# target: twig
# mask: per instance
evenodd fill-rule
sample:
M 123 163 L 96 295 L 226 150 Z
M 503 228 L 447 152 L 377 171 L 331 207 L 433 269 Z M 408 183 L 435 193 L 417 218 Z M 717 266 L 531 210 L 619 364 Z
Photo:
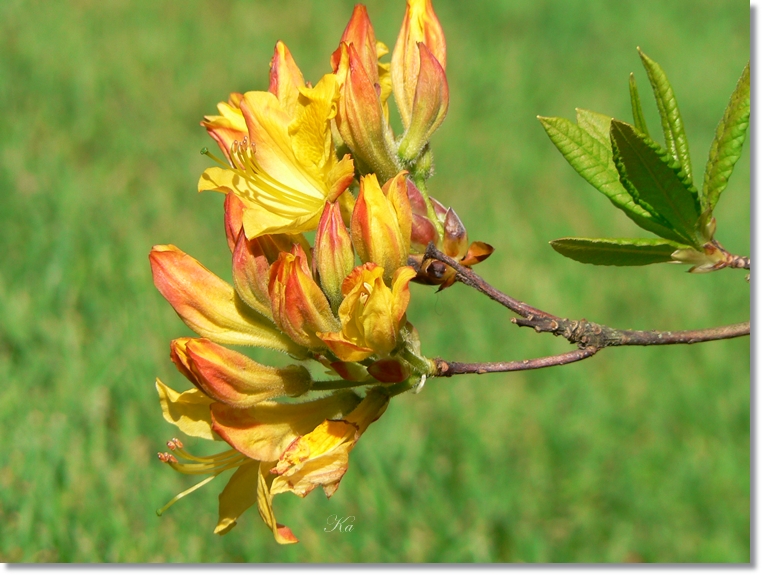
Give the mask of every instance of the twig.
M 460 265 L 457 261 L 438 250 L 431 242 L 427 248 L 423 262 L 427 259 L 437 260 L 451 266 L 456 272 L 456 280 L 469 286 L 484 294 L 514 312 L 523 317 L 536 316 L 541 316 L 554 319 L 562 319 L 554 316 L 509 296 L 493 287 L 477 274 L 473 272 L 470 268 Z
M 728 267 L 733 268 L 750 270 L 750 256 L 741 256 L 729 254 L 729 260 Z
M 503 372 L 521 371 L 544 368 L 553 366 L 564 365 L 582 360 L 591 357 L 599 350 L 594 347 L 586 347 L 561 354 L 528 360 L 505 362 L 469 363 L 457 362 L 450 362 L 437 358 L 433 360 L 436 370 L 431 376 L 438 377 L 448 377 L 461 374 L 479 374 Z
M 593 348 L 597 350 L 614 346 L 635 346 L 687 344 L 732 338 L 749 335 L 751 323 L 747 322 L 732 325 L 698 330 L 672 331 L 654 331 L 620 330 L 585 320 L 572 320 L 559 317 L 528 305 L 497 290 L 469 268 L 461 265 L 456 261 L 429 244 L 424 257 L 440 261 L 452 267 L 456 273 L 456 280 L 476 289 L 520 316 L 510 321 L 521 327 L 532 327 L 539 333 L 551 333 L 583 348 Z M 743 267 L 743 261 L 734 267 Z

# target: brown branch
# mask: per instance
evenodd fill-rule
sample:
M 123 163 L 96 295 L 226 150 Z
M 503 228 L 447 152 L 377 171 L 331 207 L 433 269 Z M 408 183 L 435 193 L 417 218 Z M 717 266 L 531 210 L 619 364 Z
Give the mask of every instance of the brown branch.
M 450 362 L 437 358 L 433 359 L 436 371 L 430 376 L 437 377 L 448 377 L 461 374 L 479 374 L 503 372 L 522 371 L 564 365 L 582 360 L 591 357 L 599 350 L 593 347 L 585 347 L 561 354 L 528 360 L 505 362 L 469 363 L 457 362 Z
M 470 268 L 460 265 L 457 261 L 438 250 L 432 242 L 428 246 L 424 256 L 424 262 L 428 259 L 437 260 L 446 264 L 453 268 L 456 272 L 456 280 L 469 286 L 484 294 L 522 317 L 537 316 L 541 316 L 556 319 L 561 319 L 546 312 L 542 311 L 503 293 L 492 286 L 477 274 L 473 272 Z
M 614 346 L 635 346 L 687 344 L 733 338 L 748 335 L 750 331 L 750 322 L 699 330 L 671 331 L 654 331 L 620 330 L 585 320 L 572 320 L 556 316 L 528 305 L 499 291 L 474 272 L 435 248 L 433 244 L 429 244 L 424 257 L 440 261 L 455 269 L 457 280 L 477 290 L 509 309 L 521 317 L 510 320 L 521 327 L 532 327 L 539 333 L 551 333 L 583 348 L 593 348 L 597 350 Z M 743 267 L 743 261 L 736 267 Z
M 750 256 L 741 256 L 729 254 L 729 260 L 728 267 L 733 268 L 750 270 Z

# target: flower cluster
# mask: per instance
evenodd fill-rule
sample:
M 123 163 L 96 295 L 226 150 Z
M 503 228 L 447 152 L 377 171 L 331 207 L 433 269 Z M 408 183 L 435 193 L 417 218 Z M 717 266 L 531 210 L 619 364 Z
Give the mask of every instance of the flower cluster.
M 304 497 L 319 485 L 330 498 L 347 469 L 349 453 L 370 424 L 381 416 L 393 396 L 420 385 L 432 371 L 432 362 L 422 355 L 416 329 L 406 320 L 411 281 L 448 287 L 454 280 L 453 269 L 423 260 L 429 242 L 467 266 L 487 258 L 493 248 L 480 242 L 468 243 L 466 231 L 456 213 L 428 195 L 425 183 L 433 171 L 429 140 L 446 115 L 449 97 L 445 74 L 446 52 L 443 32 L 429 0 L 410 0 L 390 64 L 379 61 L 389 50 L 376 39 L 364 5 L 358 5 L 330 61 L 332 69 L 313 86 L 307 83 L 286 46 L 278 41 L 271 64 L 269 90 L 232 94 L 227 102 L 218 104 L 219 115 L 206 116 L 202 124 L 224 153 L 217 166 L 205 170 L 197 188 L 225 193 L 225 228 L 232 257 L 232 287 L 173 245 L 154 246 L 150 256 L 155 285 L 183 320 L 200 338 L 178 338 L 171 343 L 171 360 L 195 388 L 179 393 L 156 381 L 164 417 L 187 435 L 227 443 L 230 449 L 208 457 L 190 454 L 176 438 L 159 458 L 181 473 L 209 476 L 173 499 L 165 508 L 226 470 L 235 470 L 221 494 L 216 534 L 229 532 L 243 512 L 254 504 L 279 543 L 297 542 L 291 530 L 275 521 L 271 499 L 285 491 Z M 265 366 L 226 345 L 264 347 L 285 353 L 297 363 L 280 367 Z M 395 137 L 389 122 L 389 99 L 393 92 L 405 132 Z M 312 245 L 303 233 L 315 231 Z

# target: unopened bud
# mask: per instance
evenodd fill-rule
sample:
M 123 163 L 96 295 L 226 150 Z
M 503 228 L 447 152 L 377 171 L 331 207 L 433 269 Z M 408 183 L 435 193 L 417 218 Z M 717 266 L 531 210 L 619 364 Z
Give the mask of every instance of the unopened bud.
M 337 310 L 342 298 L 341 287 L 342 283 L 354 267 L 355 257 L 349 232 L 343 222 L 338 202 L 327 202 L 317 229 L 315 240 L 315 249 L 313 262 L 321 286 L 331 303 L 333 310 Z
M 423 43 L 444 71 L 446 67 L 446 45 L 443 31 L 433 8 L 431 0 L 408 0 L 404 20 L 392 56 L 392 83 L 395 97 L 405 129 L 410 126 L 421 64 L 421 57 L 417 43 Z
M 412 216 L 404 171 L 385 184 L 386 194 L 381 189 L 374 173 L 361 178 L 360 192 L 352 215 L 351 232 L 352 242 L 362 262 L 373 262 L 384 268 L 386 281 L 390 282 L 392 276 L 397 269 L 407 264 L 411 236 Z
M 401 159 L 406 162 L 412 162 L 417 158 L 433 134 L 445 119 L 449 104 L 449 90 L 444 69 L 429 49 L 423 42 L 419 42 L 417 46 L 420 54 L 420 63 L 414 98 L 412 106 L 410 124 L 400 144 L 398 152 Z

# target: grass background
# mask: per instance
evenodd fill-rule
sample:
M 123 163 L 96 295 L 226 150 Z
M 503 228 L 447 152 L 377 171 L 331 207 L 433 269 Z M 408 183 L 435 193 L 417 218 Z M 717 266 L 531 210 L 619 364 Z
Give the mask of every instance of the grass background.
M 318 492 L 303 500 L 287 495 L 276 498 L 276 513 L 302 540 L 297 546 L 278 547 L 252 510 L 227 537 L 213 536 L 219 479 L 157 518 L 153 511 L 192 482 L 157 462 L 155 454 L 176 431 L 161 418 L 153 382 L 156 375 L 180 390 L 187 386 L 168 359 L 168 341 L 188 331 L 152 285 L 147 257 L 152 244 L 175 243 L 222 276 L 230 277 L 219 195 L 194 193 L 197 177 L 210 163 L 197 152 L 210 141 L 197 122 L 230 92 L 265 88 L 272 46 L 283 38 L 309 79 L 319 80 L 352 10 L 350 0 L 179 1 L 3 0 L 0 4 L 0 285 L 0 418 L 4 444 L 0 461 L 0 558 L 7 562 L 350 562 L 621 562 L 747 562 L 750 558 L 749 465 L 749 339 L 685 347 L 609 350 L 584 363 L 536 372 L 431 381 L 420 395 L 399 396 L 359 443 L 341 488 L 329 502 Z M 549 142 L 535 115 L 573 116 L 578 106 L 630 119 L 626 76 L 636 70 L 652 131 L 659 125 L 635 49 L 639 45 L 666 68 L 681 104 L 697 174 L 702 172 L 714 129 L 749 54 L 749 15 L 747 3 L 711 1 L 508 0 L 476 2 L 435 0 L 447 37 L 451 104 L 448 119 L 433 140 L 438 173 L 430 182 L 433 195 L 457 208 L 473 239 L 487 240 L 499 249 L 478 271 L 508 293 L 564 317 L 584 317 L 619 327 L 685 330 L 741 321 L 749 317 L 749 288 L 739 271 L 692 276 L 676 265 L 629 269 L 588 267 L 557 256 L 546 243 L 560 236 L 638 236 L 635 226 L 575 174 Z M 461 285 L 438 294 L 415 285 L 410 316 L 421 332 L 425 354 L 457 360 L 512 360 L 566 351 L 566 342 L 510 326 L 507 313 Z M 734 253 L 749 253 L 749 158 L 746 152 L 716 213 L 719 239 Z M 393 46 L 404 9 L 403 0 L 367 1 L 378 37 Z M 353 533 L 322 532 L 330 514 L 357 516 Z

